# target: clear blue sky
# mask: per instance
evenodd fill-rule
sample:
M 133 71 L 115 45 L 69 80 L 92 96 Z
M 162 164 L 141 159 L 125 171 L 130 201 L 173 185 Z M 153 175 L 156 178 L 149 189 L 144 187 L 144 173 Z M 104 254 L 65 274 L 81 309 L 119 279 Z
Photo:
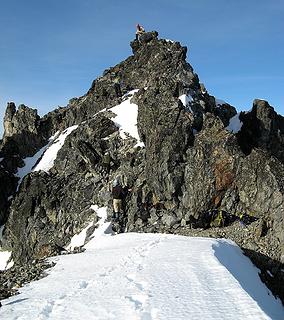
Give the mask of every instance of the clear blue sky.
M 2 118 L 8 101 L 13 101 L 18 105 L 22 103 L 38 109 L 41 116 L 60 105 L 64 107 L 72 97 L 84 95 L 94 79 L 107 68 L 120 62 L 132 54 L 129 43 L 134 37 L 135 25 L 138 21 L 148 30 L 157 30 L 160 37 L 179 41 L 189 49 L 187 58 L 205 85 L 209 93 L 232 104 L 239 110 L 250 110 L 254 98 L 266 99 L 280 113 L 284 115 L 284 0 L 278 0 L 151 0 L 140 1 L 132 0 L 17 0 L 1 1 L 0 8 L 0 117 Z

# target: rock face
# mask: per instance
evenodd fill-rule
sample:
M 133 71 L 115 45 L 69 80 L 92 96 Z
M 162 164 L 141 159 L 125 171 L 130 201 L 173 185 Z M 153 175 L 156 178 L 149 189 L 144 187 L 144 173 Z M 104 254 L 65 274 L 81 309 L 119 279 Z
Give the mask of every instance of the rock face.
M 35 110 L 22 106 L 17 110 L 14 104 L 8 104 L 4 121 L 5 133 L 0 152 L 3 164 L 0 186 L 2 201 L 2 222 L 6 221 L 2 246 L 13 251 L 13 260 L 22 264 L 54 254 L 68 243 L 73 235 L 98 219 L 95 211 L 91 209 L 91 205 L 108 206 L 111 214 L 111 182 L 116 178 L 130 190 L 125 198 L 123 219 L 120 226 L 121 231 L 192 233 L 192 223 L 205 212 L 215 209 L 224 210 L 235 216 L 241 213 L 253 215 L 257 221 L 250 240 L 246 242 L 244 232 L 240 238 L 234 236 L 234 227 L 226 229 L 226 237 L 231 237 L 246 249 L 274 261 L 273 274 L 282 281 L 281 267 L 284 260 L 284 198 L 284 166 L 283 162 L 284 130 L 284 121 L 265 100 L 255 100 L 251 112 L 240 113 L 241 129 L 234 133 L 230 129 L 231 118 L 237 114 L 235 108 L 226 103 L 217 105 L 214 97 L 209 95 L 186 59 L 187 49 L 176 42 L 158 39 L 157 31 L 144 34 L 139 41 L 131 41 L 133 55 L 114 67 L 106 70 L 102 76 L 95 80 L 85 96 L 72 99 L 66 107 L 57 109 L 40 119 Z M 48 172 L 33 172 L 26 175 L 16 193 L 17 180 L 14 176 L 17 168 L 23 166 L 23 159 L 34 154 L 47 143 L 50 136 L 75 124 L 79 127 L 71 133 L 58 153 L 53 166 Z M 138 106 L 137 127 L 143 146 L 138 147 L 136 139 L 130 135 L 123 139 L 111 108 L 130 98 L 127 93 L 137 88 L 130 101 Z M 12 202 L 8 198 L 11 194 L 15 196 Z
M 10 173 L 2 167 L 1 169 L 0 167 L 0 182 L 1 180 L 0 187 L 0 223 L 1 225 L 5 223 L 7 218 L 7 214 L 11 200 L 11 195 L 13 194 L 15 190 L 15 186 L 18 179 L 13 176 L 14 175 Z M 0 165 L 1 167 L 1 163 L 0 161 Z
M 43 146 L 46 141 L 42 135 L 40 128 L 40 118 L 37 113 L 37 110 L 29 108 L 24 105 L 19 106 L 18 110 L 16 110 L 16 106 L 12 103 L 8 103 L 8 104 L 4 118 L 4 133 L 3 140 L 4 144 L 13 142 L 17 146 L 19 155 L 25 157 L 33 155 L 39 148 Z
M 249 154 L 253 148 L 259 148 L 267 150 L 270 154 L 276 157 L 283 163 L 284 159 L 283 140 L 284 126 L 283 117 L 275 113 L 274 109 L 266 101 L 255 99 L 253 105 L 253 107 L 251 111 L 247 113 L 241 113 L 240 118 L 243 123 L 242 131 L 238 135 L 239 143 L 241 147 L 245 154 Z

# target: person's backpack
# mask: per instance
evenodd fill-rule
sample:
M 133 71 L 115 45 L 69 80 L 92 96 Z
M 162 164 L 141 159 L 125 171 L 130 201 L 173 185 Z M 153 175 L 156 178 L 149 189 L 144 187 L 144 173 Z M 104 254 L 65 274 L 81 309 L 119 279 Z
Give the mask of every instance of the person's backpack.
M 112 195 L 114 199 L 122 199 L 124 194 L 123 188 L 119 185 L 115 185 L 117 186 L 113 187 L 112 191 Z

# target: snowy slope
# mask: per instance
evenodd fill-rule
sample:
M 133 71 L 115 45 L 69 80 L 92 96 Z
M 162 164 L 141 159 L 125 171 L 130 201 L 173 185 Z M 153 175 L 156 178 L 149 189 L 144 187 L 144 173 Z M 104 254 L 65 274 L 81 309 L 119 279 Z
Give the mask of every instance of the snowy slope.
M 58 264 L 48 272 L 50 276 L 30 284 L 21 289 L 21 294 L 2 301 L 3 306 L 0 310 L 0 319 L 28 320 L 33 319 L 131 319 L 154 319 L 212 319 L 216 320 L 229 319 L 284 319 L 284 310 L 280 302 L 274 299 L 258 277 L 257 270 L 232 241 L 201 238 L 193 238 L 161 234 L 140 234 L 130 233 L 111 236 L 109 223 L 101 224 L 88 244 L 84 253 L 53 258 Z
M 72 126 L 63 131 L 63 133 L 58 136 L 59 132 L 49 138 L 49 143 L 40 149 L 36 154 L 31 157 L 26 157 L 28 158 L 23 159 L 25 165 L 17 170 L 16 176 L 20 178 L 18 182 L 18 189 L 24 177 L 32 171 L 38 171 L 42 170 L 48 172 L 52 168 L 58 152 L 63 145 L 67 136 L 79 126 Z M 39 162 L 36 166 L 36 164 L 40 158 Z
M 138 106 L 134 103 L 130 102 L 134 93 L 139 91 L 139 89 L 135 89 L 131 91 L 124 95 L 125 99 L 122 103 L 110 109 L 116 116 L 112 119 L 119 129 L 119 132 L 122 139 L 126 139 L 128 134 L 133 137 L 137 140 L 136 146 L 144 146 L 143 142 L 140 139 L 138 132 L 137 126 Z
M 75 130 L 77 129 L 78 125 L 74 125 L 64 130 L 57 138 L 48 148 L 43 155 L 43 156 L 40 161 L 37 165 L 33 170 L 34 171 L 39 171 L 41 170 L 47 172 L 53 167 L 58 152 L 64 144 L 65 140 L 69 134 L 70 134 Z

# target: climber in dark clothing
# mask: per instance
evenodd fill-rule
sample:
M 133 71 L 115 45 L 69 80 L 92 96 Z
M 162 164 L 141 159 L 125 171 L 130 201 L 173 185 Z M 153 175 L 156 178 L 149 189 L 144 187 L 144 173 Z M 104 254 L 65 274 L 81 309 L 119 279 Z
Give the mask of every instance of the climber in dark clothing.
M 122 215 L 125 204 L 126 196 L 127 198 L 128 193 L 132 191 L 132 189 L 127 186 L 126 186 L 123 188 L 120 183 L 119 180 L 115 179 L 113 183 L 112 193 L 113 201 L 113 220 L 114 218 L 116 222 L 117 221 L 122 218 Z
M 102 166 L 107 174 L 109 174 L 111 165 L 111 160 L 112 160 L 110 155 L 109 152 L 105 152 L 104 156 L 102 158 Z
M 112 191 L 113 203 L 113 212 L 114 210 L 113 218 L 117 221 L 122 210 L 122 201 L 125 195 L 125 191 L 124 190 L 117 179 L 115 179 L 113 185 Z

